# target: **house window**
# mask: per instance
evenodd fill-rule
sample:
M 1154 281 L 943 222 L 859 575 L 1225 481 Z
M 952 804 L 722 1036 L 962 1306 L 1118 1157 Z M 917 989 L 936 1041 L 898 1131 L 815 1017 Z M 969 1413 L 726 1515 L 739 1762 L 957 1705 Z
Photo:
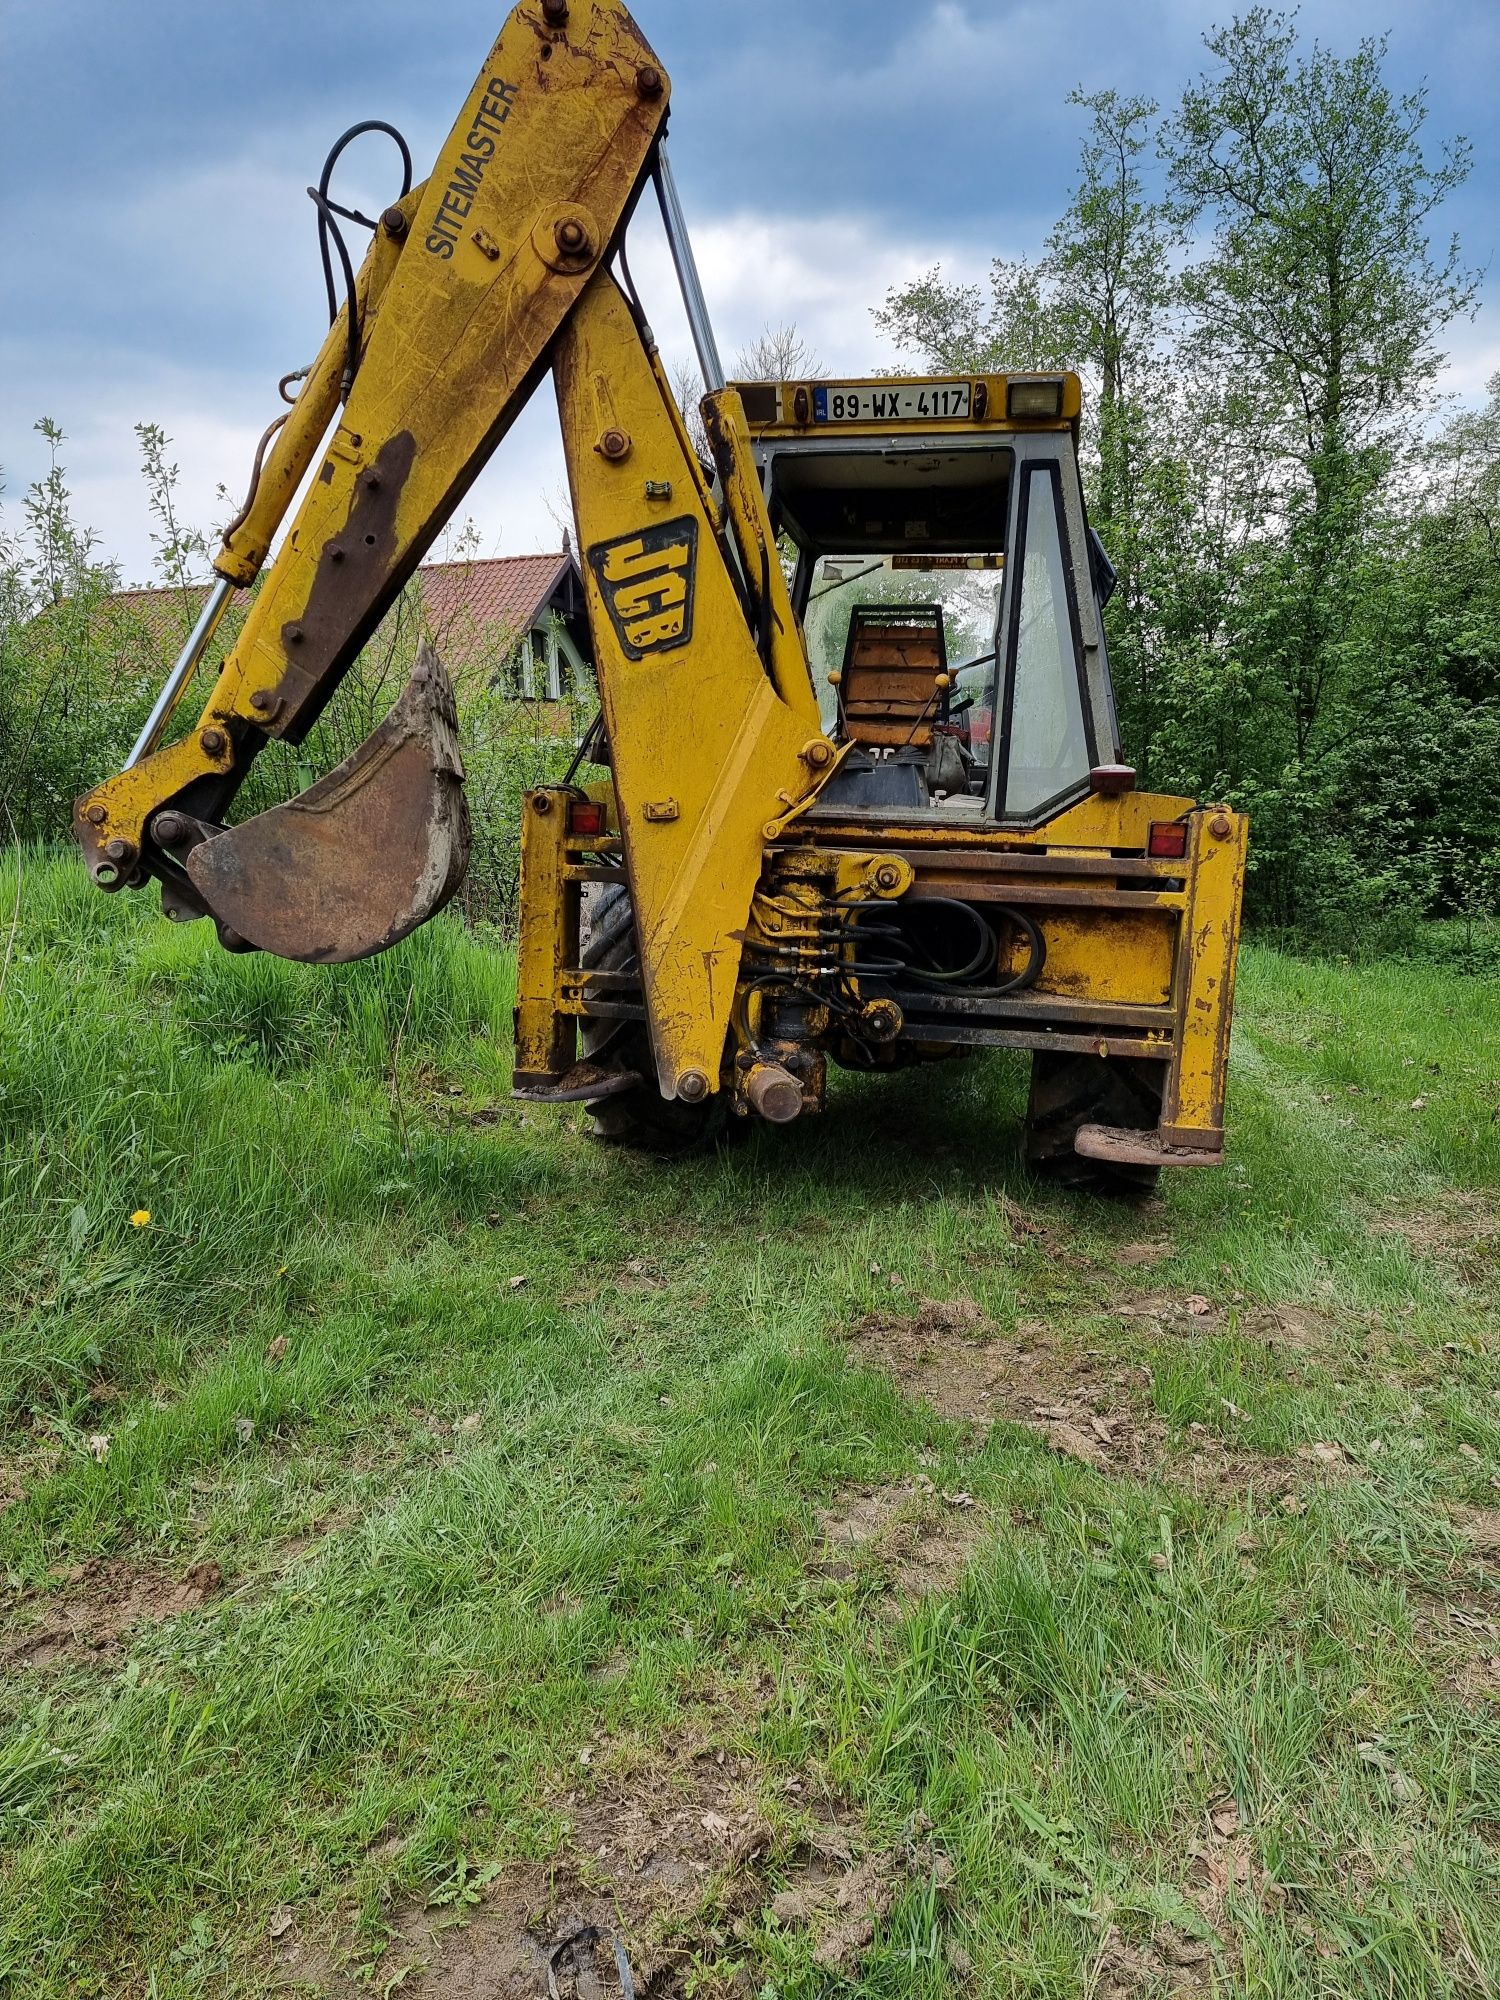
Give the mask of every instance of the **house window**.
M 531 663 L 530 639 L 523 639 L 514 645 L 507 654 L 497 679 L 499 690 L 507 699 L 523 699 L 526 695 Z

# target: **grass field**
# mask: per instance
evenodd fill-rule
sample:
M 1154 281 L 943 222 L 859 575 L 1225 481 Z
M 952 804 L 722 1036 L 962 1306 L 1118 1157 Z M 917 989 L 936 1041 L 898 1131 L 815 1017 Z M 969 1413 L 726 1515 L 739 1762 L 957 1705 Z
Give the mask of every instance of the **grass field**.
M 949 1995 L 1477 1996 L 1500 1991 L 1500 988 L 1426 968 L 1343 969 L 1248 953 L 1234 1063 L 1231 1163 L 1134 1210 L 1038 1189 L 1016 1157 L 1023 1069 L 1002 1057 L 840 1087 L 829 1119 L 667 1167 L 595 1147 L 579 1114 L 528 1113 L 508 1101 L 508 961 L 445 923 L 380 962 L 334 974 L 227 956 L 133 900 L 98 898 L 68 861 L 0 868 L 0 1252 L 6 1324 L 0 1354 L 0 1987 L 19 1996 L 386 1995 L 441 2000 L 543 1993 L 551 1945 L 590 1922 L 619 1934 L 643 1995 L 932 2000 Z M 562 1966 L 563 1996 L 620 1989 Z

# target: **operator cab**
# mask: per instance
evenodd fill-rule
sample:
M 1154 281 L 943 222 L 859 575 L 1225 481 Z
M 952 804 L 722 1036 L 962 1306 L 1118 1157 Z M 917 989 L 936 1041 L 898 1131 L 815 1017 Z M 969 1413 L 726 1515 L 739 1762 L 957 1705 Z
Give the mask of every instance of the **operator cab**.
M 815 810 L 1035 826 L 1090 793 L 1100 768 L 1118 766 L 1119 750 L 1100 613 L 1110 571 L 1087 527 L 1076 455 L 1077 379 L 1055 377 L 741 387 L 772 523 L 797 551 L 792 603 L 801 619 L 825 728 L 850 749 Z

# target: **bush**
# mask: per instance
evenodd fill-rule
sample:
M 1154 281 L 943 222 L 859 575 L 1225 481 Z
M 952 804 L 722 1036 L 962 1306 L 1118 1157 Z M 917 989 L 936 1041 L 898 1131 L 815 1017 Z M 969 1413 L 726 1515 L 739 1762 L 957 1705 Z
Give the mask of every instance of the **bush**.
M 21 533 L 0 533 L 0 827 L 11 839 L 47 843 L 67 838 L 74 799 L 123 763 L 199 610 L 205 538 L 179 524 L 175 509 L 176 468 L 166 462 L 167 439 L 152 426 L 139 426 L 161 583 L 150 598 L 120 593 L 117 568 L 96 559 L 96 538 L 75 522 L 59 452 L 64 434 L 47 419 L 37 426 L 53 450 L 50 473 L 25 495 Z M 459 702 L 474 842 L 461 906 L 471 921 L 511 924 L 518 888 L 520 800 L 527 789 L 562 778 L 591 711 L 591 689 L 577 689 L 563 705 L 522 700 L 512 690 L 519 635 L 467 619 L 435 632 L 416 587 L 406 590 L 340 686 L 337 698 L 299 747 L 271 743 L 257 759 L 236 802 L 237 819 L 282 803 L 349 756 L 385 716 L 407 681 L 423 639 L 432 639 L 451 674 Z M 208 676 L 237 639 L 255 591 L 233 604 L 175 726 L 179 734 L 192 727 Z

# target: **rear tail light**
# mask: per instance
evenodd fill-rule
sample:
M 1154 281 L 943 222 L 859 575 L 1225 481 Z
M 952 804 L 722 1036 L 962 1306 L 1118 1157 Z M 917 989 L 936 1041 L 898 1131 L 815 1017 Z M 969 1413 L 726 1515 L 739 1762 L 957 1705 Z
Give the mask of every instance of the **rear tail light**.
M 568 830 L 571 836 L 600 837 L 605 831 L 605 809 L 602 803 L 586 799 L 576 800 L 570 802 L 568 812 Z
M 1157 822 L 1150 826 L 1147 851 L 1150 857 L 1162 859 L 1182 859 L 1186 856 L 1188 840 L 1188 825 L 1184 822 Z

